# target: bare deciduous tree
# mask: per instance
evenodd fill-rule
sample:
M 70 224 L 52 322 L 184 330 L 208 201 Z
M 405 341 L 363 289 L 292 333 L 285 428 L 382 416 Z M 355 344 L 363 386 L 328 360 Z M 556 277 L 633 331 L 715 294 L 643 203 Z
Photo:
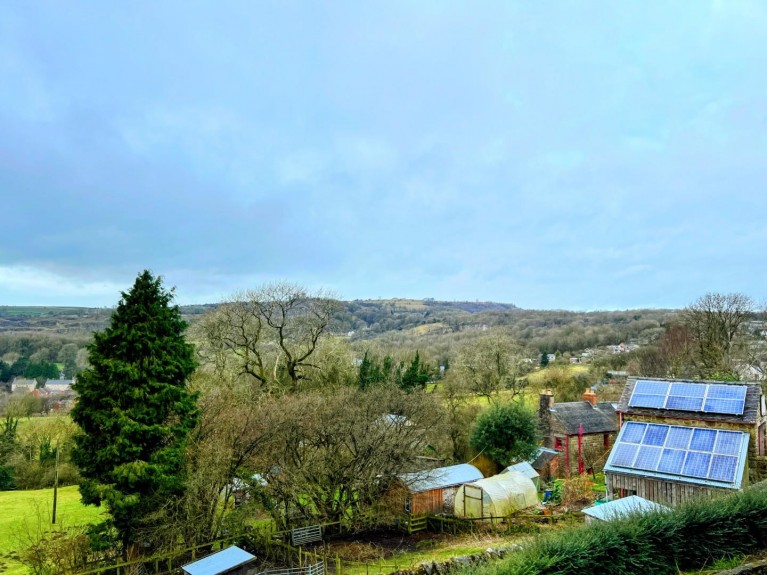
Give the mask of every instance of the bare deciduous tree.
M 493 333 L 468 344 L 460 350 L 455 367 L 460 377 L 464 379 L 470 390 L 476 394 L 487 398 L 488 402 L 502 390 L 510 390 L 512 398 L 522 392 L 524 387 L 525 359 L 522 349 L 515 341 L 501 333 Z
M 717 373 L 732 374 L 734 370 L 734 361 L 737 348 L 742 341 L 742 325 L 754 312 L 754 303 L 748 296 L 738 293 L 723 294 L 719 293 L 707 293 L 685 309 L 682 317 L 694 340 L 696 349 L 695 357 L 697 361 L 699 373 L 702 377 L 709 377 Z
M 314 367 L 311 360 L 323 336 L 327 334 L 333 315 L 338 308 L 338 301 L 324 292 L 310 293 L 300 286 L 289 283 L 273 283 L 260 288 L 235 295 L 232 300 L 221 305 L 201 319 L 195 327 L 194 332 L 203 359 L 214 366 L 219 374 L 232 367 L 237 375 L 247 375 L 254 379 L 263 390 L 286 388 L 296 392 Z
M 284 424 L 276 426 L 282 431 L 261 453 L 264 467 L 261 473 L 268 476 L 268 484 L 264 489 L 273 505 L 272 512 L 276 520 L 284 525 L 288 521 L 332 521 L 358 517 L 378 499 L 393 477 L 400 473 L 417 469 L 419 458 L 430 444 L 443 413 L 433 395 L 417 392 L 408 394 L 394 387 L 380 387 L 366 391 L 344 388 L 330 395 L 315 392 L 283 397 L 272 406 Z

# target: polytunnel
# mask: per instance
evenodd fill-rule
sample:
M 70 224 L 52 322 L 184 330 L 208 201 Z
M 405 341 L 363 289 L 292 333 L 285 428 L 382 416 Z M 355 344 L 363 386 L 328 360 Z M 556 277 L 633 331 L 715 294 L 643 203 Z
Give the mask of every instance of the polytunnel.
M 503 517 L 517 510 L 533 506 L 538 503 L 537 490 L 532 480 L 518 471 L 507 471 L 507 472 L 460 486 L 455 496 L 454 512 L 457 517 L 476 518 Z

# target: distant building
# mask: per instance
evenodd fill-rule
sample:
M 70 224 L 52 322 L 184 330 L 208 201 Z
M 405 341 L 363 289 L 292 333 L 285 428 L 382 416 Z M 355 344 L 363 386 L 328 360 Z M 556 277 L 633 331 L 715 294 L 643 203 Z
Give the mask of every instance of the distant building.
M 62 393 L 66 393 L 72 391 L 72 386 L 75 380 L 69 379 L 48 379 L 43 386 L 45 390 L 53 394 Z
M 36 380 L 32 379 L 19 378 L 17 377 L 12 381 L 11 386 L 11 393 L 30 393 L 35 390 L 37 384 Z

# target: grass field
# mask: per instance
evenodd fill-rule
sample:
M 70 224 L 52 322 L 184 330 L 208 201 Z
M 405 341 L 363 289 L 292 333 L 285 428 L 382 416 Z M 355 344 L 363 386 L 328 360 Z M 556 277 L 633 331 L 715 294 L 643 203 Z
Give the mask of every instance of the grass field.
M 0 572 L 4 575 L 21 575 L 28 572 L 23 565 L 6 557 L 9 553 L 18 552 L 24 544 L 25 537 L 36 530 L 40 520 L 44 525 L 50 526 L 53 495 L 53 489 L 28 491 L 10 491 L 0 492 Z M 58 489 L 57 525 L 65 527 L 94 523 L 99 520 L 101 509 L 93 507 L 87 507 L 82 504 L 77 486 L 71 486 Z
M 547 376 L 547 370 L 563 368 L 567 371 L 569 375 L 574 376 L 580 373 L 585 373 L 589 369 L 587 365 L 573 364 L 566 364 L 562 365 L 558 364 L 554 366 L 542 368 L 530 373 L 527 377 L 529 385 L 536 389 L 542 386 Z

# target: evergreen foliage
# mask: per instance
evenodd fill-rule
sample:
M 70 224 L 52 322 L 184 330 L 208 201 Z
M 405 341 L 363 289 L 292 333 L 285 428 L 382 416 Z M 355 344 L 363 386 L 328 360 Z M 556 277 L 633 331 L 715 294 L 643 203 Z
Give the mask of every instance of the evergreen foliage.
M 538 448 L 536 436 L 537 432 L 535 414 L 524 406 L 521 402 L 511 402 L 505 404 L 492 406 L 477 418 L 470 440 L 473 447 L 498 463 L 505 466 L 515 462 L 531 458 Z
M 431 376 L 427 366 L 421 362 L 419 353 L 417 350 L 415 356 L 408 367 L 401 376 L 400 387 L 405 390 L 424 389 Z
M 196 367 L 192 347 L 182 337 L 187 324 L 182 320 L 177 306 L 171 305 L 174 293 L 163 288 L 161 279 L 144 270 L 128 292 L 124 292 L 107 328 L 96 335 L 89 349 L 90 368 L 81 373 L 75 386 L 79 398 L 71 416 L 83 431 L 75 439 L 76 445 L 73 458 L 85 480 L 80 487 L 83 503 L 97 505 L 104 502 L 111 517 L 102 527 L 116 529 L 124 551 L 139 541 L 139 530 L 148 526 L 148 516 L 160 506 L 170 503 L 183 492 L 184 482 L 182 467 L 186 437 L 198 420 L 196 397 L 187 390 L 187 379 Z

